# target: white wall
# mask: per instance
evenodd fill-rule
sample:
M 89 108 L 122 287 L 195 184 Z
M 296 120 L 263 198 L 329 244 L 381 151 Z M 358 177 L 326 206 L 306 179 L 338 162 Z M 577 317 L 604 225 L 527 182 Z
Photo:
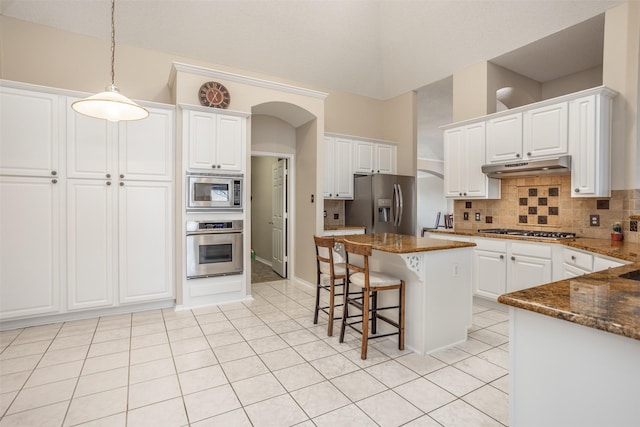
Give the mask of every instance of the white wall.
M 251 157 L 251 171 L 252 169 L 251 182 L 251 248 L 255 251 L 256 257 L 266 261 L 271 262 L 272 256 L 272 225 L 270 224 L 272 217 L 272 165 L 277 162 L 277 157 Z

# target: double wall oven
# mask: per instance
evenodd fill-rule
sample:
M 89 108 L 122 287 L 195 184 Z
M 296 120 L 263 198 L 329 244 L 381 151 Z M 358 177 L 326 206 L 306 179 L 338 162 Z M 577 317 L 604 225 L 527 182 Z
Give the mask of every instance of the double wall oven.
M 237 274 L 243 273 L 243 220 L 232 220 L 230 221 L 187 221 L 186 236 L 186 273 L 187 279 Z

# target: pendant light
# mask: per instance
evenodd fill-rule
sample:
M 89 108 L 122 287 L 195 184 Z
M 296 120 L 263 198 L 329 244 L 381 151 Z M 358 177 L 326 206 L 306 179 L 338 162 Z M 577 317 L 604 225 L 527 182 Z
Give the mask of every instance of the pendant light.
M 129 99 L 120 93 L 115 83 L 115 0 L 112 0 L 111 5 L 111 84 L 106 87 L 105 91 L 74 102 L 71 106 L 73 110 L 81 114 L 91 117 L 108 120 L 112 122 L 138 120 L 149 117 L 149 112 L 144 108 Z

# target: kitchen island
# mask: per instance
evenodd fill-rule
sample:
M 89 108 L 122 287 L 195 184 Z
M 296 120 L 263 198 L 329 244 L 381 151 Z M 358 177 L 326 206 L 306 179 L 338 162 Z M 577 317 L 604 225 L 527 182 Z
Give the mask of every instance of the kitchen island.
M 638 256 L 640 245 L 625 243 L 610 243 L 593 239 L 579 239 L 568 245 L 618 257 L 635 263 L 502 295 L 497 301 L 510 306 L 510 426 L 637 426 L 640 419 L 640 408 L 637 390 L 640 383 L 640 289 Z
M 371 245 L 373 249 L 370 265 L 372 269 L 382 271 L 404 280 L 406 284 L 405 331 L 405 347 L 421 355 L 430 353 L 467 341 L 467 327 L 471 326 L 472 300 L 471 274 L 473 243 L 434 239 L 388 233 L 358 235 L 336 236 L 336 241 L 346 240 Z M 395 296 L 383 295 L 382 303 L 393 303 Z M 393 299 L 388 302 L 385 297 Z

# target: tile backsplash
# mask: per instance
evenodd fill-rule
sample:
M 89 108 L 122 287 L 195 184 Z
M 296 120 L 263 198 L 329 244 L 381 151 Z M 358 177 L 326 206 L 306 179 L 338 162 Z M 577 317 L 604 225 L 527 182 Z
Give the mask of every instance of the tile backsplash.
M 345 226 L 345 202 L 342 200 L 338 200 L 324 199 L 324 211 L 326 212 L 326 216 L 324 218 L 324 226 Z
M 454 202 L 454 219 L 455 229 L 463 231 L 473 231 L 484 228 L 509 228 L 573 232 L 582 237 L 609 239 L 612 228 L 614 222 L 621 222 L 625 240 L 640 243 L 639 233 L 630 231 L 630 216 L 640 214 L 640 189 L 626 190 L 613 190 L 610 198 L 570 198 L 571 178 L 567 176 L 549 176 L 545 177 L 519 178 L 502 180 L 501 200 L 460 200 Z M 590 226 L 590 215 L 598 215 L 600 226 Z M 469 219 L 463 220 L 466 212 Z M 480 218 L 477 222 L 478 213 Z

